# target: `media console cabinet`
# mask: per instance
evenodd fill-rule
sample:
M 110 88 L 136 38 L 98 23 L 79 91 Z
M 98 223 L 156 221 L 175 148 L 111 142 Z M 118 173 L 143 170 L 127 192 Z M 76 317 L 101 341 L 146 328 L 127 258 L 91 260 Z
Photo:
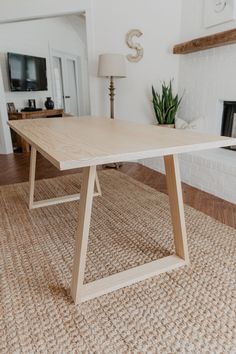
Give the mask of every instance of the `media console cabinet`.
M 63 117 L 64 113 L 64 109 L 52 109 L 48 110 L 45 109 L 38 111 L 33 111 L 13 112 L 9 112 L 8 115 L 9 121 L 14 120 L 28 119 L 43 118 L 48 118 Z M 18 135 L 16 137 L 16 142 L 18 147 L 21 147 L 23 152 L 29 152 L 30 150 L 30 146 L 23 138 Z

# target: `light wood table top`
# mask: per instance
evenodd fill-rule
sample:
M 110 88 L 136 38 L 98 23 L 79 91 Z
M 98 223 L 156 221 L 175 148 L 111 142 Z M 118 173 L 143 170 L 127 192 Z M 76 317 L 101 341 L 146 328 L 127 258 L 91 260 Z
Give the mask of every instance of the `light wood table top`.
M 236 139 L 216 136 L 211 136 L 190 131 L 166 128 L 153 125 L 140 124 L 107 118 L 87 117 L 74 117 L 70 118 L 66 118 L 42 119 L 10 121 L 9 126 L 40 152 L 60 170 L 64 170 L 82 167 L 91 166 L 115 162 L 169 155 L 228 146 L 236 145 Z

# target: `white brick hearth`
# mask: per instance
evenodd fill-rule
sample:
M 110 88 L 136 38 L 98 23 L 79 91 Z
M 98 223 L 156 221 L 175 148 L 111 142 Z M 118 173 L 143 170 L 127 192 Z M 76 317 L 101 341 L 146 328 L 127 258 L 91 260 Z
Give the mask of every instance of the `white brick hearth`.
M 181 154 L 179 159 L 180 161 L 181 177 L 183 182 L 217 196 L 230 202 L 236 203 L 236 151 L 231 151 L 224 149 L 214 149 L 214 150 L 191 153 L 185 154 Z M 160 172 L 164 173 L 164 164 L 162 158 L 158 158 L 154 159 L 148 159 L 142 161 L 144 165 Z

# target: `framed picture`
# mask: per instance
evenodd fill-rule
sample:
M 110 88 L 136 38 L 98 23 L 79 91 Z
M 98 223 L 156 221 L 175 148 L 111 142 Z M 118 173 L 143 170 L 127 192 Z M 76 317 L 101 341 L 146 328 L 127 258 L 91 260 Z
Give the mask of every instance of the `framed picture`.
M 15 106 L 13 102 L 9 102 L 11 103 L 7 103 L 7 107 L 8 113 L 12 113 L 16 112 L 16 110 Z
M 36 108 L 36 100 L 34 99 L 29 99 L 28 102 L 29 107 L 32 108 Z
M 226 22 L 233 21 L 235 18 L 236 12 L 236 8 L 235 3 L 236 5 L 236 0 L 205 0 L 204 9 L 204 25 L 206 28 L 218 25 Z

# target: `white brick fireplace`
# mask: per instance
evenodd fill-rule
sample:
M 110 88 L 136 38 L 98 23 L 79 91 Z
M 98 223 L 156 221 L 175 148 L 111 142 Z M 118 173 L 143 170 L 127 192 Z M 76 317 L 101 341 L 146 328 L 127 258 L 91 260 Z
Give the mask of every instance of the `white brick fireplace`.
M 180 56 L 180 61 L 178 81 L 179 87 L 179 93 L 185 92 L 179 116 L 187 121 L 202 117 L 202 123 L 200 130 L 204 132 L 219 135 L 221 134 L 221 129 L 223 106 L 223 101 L 236 101 L 236 46 L 235 44 Z M 236 152 L 224 149 L 217 149 L 212 151 L 200 152 L 189 155 L 181 155 L 180 162 L 182 175 L 182 179 L 189 184 L 229 201 L 236 203 Z M 236 27 L 236 20 L 230 22 L 224 23 L 208 28 L 204 28 L 204 0 L 182 0 L 182 23 L 181 28 L 180 43 L 200 37 L 231 29 Z M 163 165 L 160 160 L 144 161 L 144 164 L 158 170 L 163 170 Z
M 185 91 L 183 102 L 179 115 L 182 118 L 187 121 L 191 121 L 197 118 L 201 118 L 201 125 L 198 131 L 217 135 L 221 135 L 221 131 L 223 108 L 224 101 L 236 101 L 236 45 L 232 45 L 181 56 L 180 60 L 179 83 L 179 93 Z M 197 152 L 180 156 L 180 163 L 182 180 L 188 184 L 210 193 L 233 203 L 236 203 L 236 151 L 232 151 L 224 149 L 216 149 L 211 151 Z M 156 170 L 163 172 L 164 168 L 163 162 L 159 159 L 142 161 L 145 165 Z
M 236 151 L 224 149 L 215 149 L 213 150 L 184 154 L 180 155 L 180 165 L 182 181 L 190 185 L 226 200 L 233 203 L 236 203 Z M 221 131 L 224 99 L 217 99 L 215 103 L 215 108 L 216 112 L 214 126 L 215 131 L 212 132 L 205 128 L 208 124 L 207 117 L 203 117 L 199 131 L 219 135 L 221 135 Z M 150 159 L 142 161 L 144 165 L 160 172 L 165 173 L 163 159 Z M 236 91 L 235 93 L 235 99 L 236 97 Z

